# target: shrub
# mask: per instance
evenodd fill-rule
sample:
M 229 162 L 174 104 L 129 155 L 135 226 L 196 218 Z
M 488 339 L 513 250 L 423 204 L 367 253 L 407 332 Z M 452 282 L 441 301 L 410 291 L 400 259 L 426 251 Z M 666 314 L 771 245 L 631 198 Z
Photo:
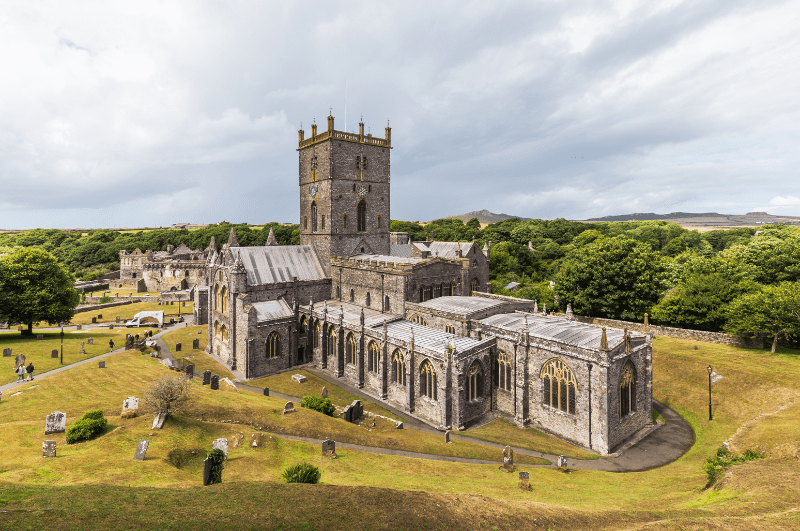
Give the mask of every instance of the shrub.
M 92 410 L 87 412 L 71 426 L 66 431 L 66 441 L 69 445 L 82 440 L 87 440 L 98 434 L 104 430 L 107 424 L 107 420 L 103 416 L 102 410 Z
M 181 469 L 191 462 L 198 459 L 202 454 L 202 450 L 200 449 L 173 448 L 168 454 L 168 461 L 177 468 Z
M 330 399 L 311 396 L 307 396 L 302 399 L 301 405 L 302 407 L 314 410 L 329 416 L 333 416 L 335 408 Z
M 166 376 L 150 385 L 146 390 L 143 400 L 145 409 L 155 415 L 162 414 L 170 415 L 174 414 L 182 408 L 188 401 L 191 388 L 191 382 L 182 375 L 176 376 Z
M 219 449 L 214 449 L 207 453 L 207 458 L 211 460 L 212 463 L 209 480 L 209 484 L 222 483 L 222 472 L 224 468 L 223 463 L 225 459 L 224 453 Z
M 99 303 L 103 304 L 112 302 L 112 298 L 108 296 L 104 296 L 100 298 Z
M 288 483 L 301 483 L 316 484 L 320 481 L 321 473 L 316 466 L 305 463 L 301 463 L 288 467 L 282 474 L 284 481 Z
M 713 486 L 722 476 L 727 469 L 733 465 L 745 462 L 764 458 L 766 454 L 750 449 L 746 450 L 743 455 L 739 455 L 732 453 L 726 448 L 720 447 L 717 451 L 714 457 L 707 458 L 706 462 L 703 467 L 707 475 L 708 481 L 706 488 Z

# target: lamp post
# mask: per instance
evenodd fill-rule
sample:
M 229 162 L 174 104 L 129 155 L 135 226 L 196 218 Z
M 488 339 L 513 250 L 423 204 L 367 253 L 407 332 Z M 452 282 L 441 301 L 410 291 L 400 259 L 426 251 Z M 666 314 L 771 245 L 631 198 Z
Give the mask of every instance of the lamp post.
M 62 321 L 59 323 L 61 327 L 60 337 L 61 341 L 60 354 L 60 364 L 63 364 L 63 351 L 64 331 L 64 324 L 66 324 Z
M 711 389 L 711 385 L 712 381 L 711 382 L 712 374 L 712 367 L 709 365 L 707 368 L 709 381 L 708 379 L 709 401 L 709 421 L 713 420 L 712 411 Z

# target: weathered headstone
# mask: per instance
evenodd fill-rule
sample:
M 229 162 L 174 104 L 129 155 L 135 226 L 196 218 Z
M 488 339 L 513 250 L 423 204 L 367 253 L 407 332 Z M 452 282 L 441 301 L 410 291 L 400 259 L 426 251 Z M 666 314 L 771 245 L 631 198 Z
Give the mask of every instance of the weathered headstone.
M 326 387 L 323 387 L 322 390 L 321 397 L 324 398 L 328 398 L 328 391 Z
M 227 460 L 228 454 L 228 444 L 229 442 L 227 438 L 221 438 L 215 439 L 212 443 L 212 449 L 220 449 L 223 453 Z
M 84 342 L 81 342 L 81 348 L 79 353 L 82 354 L 86 354 L 85 350 L 85 346 Z
M 192 344 L 192 348 L 194 349 L 198 349 L 200 348 L 199 343 L 199 339 L 194 339 Z
M 352 422 L 352 408 L 349 404 L 347 407 L 346 405 L 343 411 L 343 419 L 348 422 Z
M 138 412 L 138 398 L 131 396 L 124 400 L 122 409 L 121 418 L 133 418 L 137 416 Z
M 66 414 L 60 411 L 56 411 L 46 417 L 45 434 L 57 433 L 61 433 L 65 432 L 66 418 Z
M 12 354 L 12 349 L 10 348 L 4 348 L 3 351 L 3 357 L 10 357 Z
M 188 364 L 185 368 L 185 374 L 188 380 L 189 379 L 193 379 L 194 371 L 194 364 Z
M 214 374 L 211 378 L 210 383 L 210 388 L 213 390 L 218 390 L 219 388 L 219 376 Z
M 180 343 L 176 343 L 176 352 L 180 352 L 181 350 L 182 344 Z
M 116 323 L 120 323 L 120 316 L 116 316 L 115 321 Z
M 307 378 L 304 376 L 299 374 L 295 374 L 292 376 L 292 380 L 298 383 L 303 383 L 307 381 Z
M 95 323 L 96 325 L 97 321 L 96 317 L 92 317 L 93 318 L 91 320 L 94 325 Z
M 48 458 L 46 457 L 51 457 L 56 458 L 57 444 L 55 440 L 44 440 L 42 448 L 43 453 L 43 457 Z
M 520 472 L 519 473 L 519 479 L 522 480 L 529 480 L 529 472 L 527 471 L 522 471 Z
M 567 458 L 563 455 L 559 455 L 557 459 L 557 466 L 563 468 L 567 467 Z
M 91 345 L 95 344 L 94 343 L 94 341 L 92 337 L 90 337 L 89 339 L 88 337 L 87 343 Z
M 264 388 L 263 393 L 264 396 L 270 396 L 269 392 L 269 388 Z
M 396 426 L 396 429 L 404 429 L 404 424 L 403 422 L 399 422 Z
M 163 364 L 168 368 L 172 370 L 174 370 L 174 366 L 175 368 L 173 361 L 169 358 L 164 358 L 162 361 Z
M 162 429 L 164 423 L 167 417 L 167 414 L 162 412 L 155 415 L 153 424 L 152 425 L 151 429 Z
M 326 457 L 336 458 L 335 447 L 335 441 L 328 439 L 323 441 L 321 446 L 322 448 L 322 455 Z
M 286 402 L 283 413 L 284 415 L 289 414 L 294 412 L 295 410 L 293 402 L 289 401 L 291 402 Z
M 76 330 L 82 330 L 82 324 L 77 324 L 76 326 Z
M 210 458 L 206 458 L 204 461 L 203 480 L 203 486 L 209 485 L 211 480 L 211 470 L 213 465 Z
M 513 450 L 510 446 L 506 446 L 503 451 L 503 466 L 509 468 L 514 468 L 514 454 Z
M 22 354 L 18 354 L 15 359 L 15 367 L 19 367 L 19 365 L 23 365 L 26 361 L 26 357 Z
M 450 431 L 448 430 L 446 431 L 445 432 L 445 443 L 449 443 L 450 441 Z
M 149 440 L 140 439 L 138 443 L 136 451 L 134 457 L 134 459 L 140 460 L 144 460 L 149 444 Z
M 206 385 L 210 384 L 211 378 L 211 372 L 207 370 L 208 371 L 204 371 L 203 376 L 203 380 L 202 385 Z
M 41 334 L 38 334 L 36 338 L 38 340 L 43 340 L 44 338 L 45 337 Z
M 363 417 L 363 407 L 360 400 L 355 400 L 350 404 L 351 412 L 351 421 L 353 422 L 358 420 Z
M 105 361 L 99 361 L 99 368 L 105 368 Z
M 59 351 L 56 349 L 55 349 L 51 351 L 51 358 L 58 358 L 59 356 Z
M 102 319 L 103 318 L 102 314 L 98 314 L 97 317 L 98 319 Z
M 519 479 L 518 486 L 520 489 L 529 491 L 532 490 L 530 483 L 529 472 L 525 471 L 523 472 L 519 472 Z

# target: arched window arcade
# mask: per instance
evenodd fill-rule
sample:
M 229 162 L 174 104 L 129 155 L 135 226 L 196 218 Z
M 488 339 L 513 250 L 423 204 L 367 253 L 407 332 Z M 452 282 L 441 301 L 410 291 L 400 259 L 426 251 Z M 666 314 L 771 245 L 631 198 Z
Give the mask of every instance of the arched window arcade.
M 279 357 L 281 354 L 281 346 L 280 335 L 276 331 L 272 331 L 269 335 L 266 342 L 266 357 L 269 359 Z
M 574 374 L 568 366 L 562 361 L 558 359 L 552 359 L 545 363 L 541 371 L 540 375 L 543 385 L 543 404 L 558 410 L 571 414 L 575 414 L 575 410 L 577 383 Z
M 398 384 L 404 386 L 406 385 L 405 362 L 403 356 L 399 349 L 394 351 L 392 358 L 392 370 L 391 379 L 392 383 Z
M 424 396 L 433 400 L 438 400 L 437 379 L 436 373 L 430 361 L 426 360 L 420 365 L 420 396 Z

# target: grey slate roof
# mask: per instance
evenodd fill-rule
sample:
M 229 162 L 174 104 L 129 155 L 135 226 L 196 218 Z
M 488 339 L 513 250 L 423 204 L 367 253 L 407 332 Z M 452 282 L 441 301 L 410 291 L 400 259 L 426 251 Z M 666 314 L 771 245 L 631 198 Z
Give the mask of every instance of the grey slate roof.
M 289 317 L 293 317 L 294 313 L 287 303 L 282 298 L 277 300 L 252 303 L 252 305 L 256 312 L 258 321 L 264 321 Z
M 450 334 L 440 330 L 426 326 L 420 325 L 407 320 L 398 320 L 387 324 L 387 335 L 391 338 L 403 341 L 409 341 L 411 337 L 411 331 L 413 326 L 414 341 L 415 347 L 423 347 L 440 352 L 444 352 L 451 343 L 454 343 L 457 352 L 469 349 L 481 343 L 481 342 L 473 338 Z
M 444 296 L 429 300 L 418 305 L 426 308 L 464 315 L 468 315 L 475 312 L 503 305 L 503 301 L 483 297 L 461 296 Z
M 328 306 L 328 322 L 338 322 L 339 316 L 341 311 L 340 308 L 344 309 L 343 319 L 345 323 L 353 325 L 360 324 L 360 315 L 362 307 L 359 305 L 338 300 L 337 298 L 324 301 L 314 301 L 314 312 L 317 316 L 326 304 Z M 382 326 L 383 322 L 389 320 L 396 320 L 401 318 L 401 316 L 368 308 L 363 308 L 365 317 L 365 326 L 373 328 Z
M 528 322 L 528 330 L 531 337 L 537 337 L 550 340 L 554 340 L 587 349 L 599 350 L 602 331 L 601 327 L 585 324 L 556 317 L 546 317 L 541 315 L 527 314 Z M 510 331 L 519 332 L 524 326 L 525 314 L 516 312 L 496 315 L 478 321 L 481 323 L 506 329 Z M 606 329 L 609 348 L 613 349 L 624 341 L 624 331 L 613 328 Z M 635 332 L 629 332 L 632 337 L 641 338 L 645 336 Z
M 288 246 L 272 246 L 232 247 L 231 251 L 234 257 L 240 257 L 247 273 L 248 284 L 252 286 L 292 281 L 295 276 L 301 281 L 322 280 L 328 278 L 327 273 L 314 247 L 310 245 L 290 245 Z
M 462 251 L 462 255 L 466 256 L 472 246 L 472 242 L 447 242 L 433 241 L 428 246 L 433 256 L 439 256 L 445 258 L 457 258 L 457 250 L 460 245 Z
M 392 256 L 405 257 L 409 258 L 413 256 L 413 248 L 411 244 L 392 244 L 390 247 L 390 255 Z

